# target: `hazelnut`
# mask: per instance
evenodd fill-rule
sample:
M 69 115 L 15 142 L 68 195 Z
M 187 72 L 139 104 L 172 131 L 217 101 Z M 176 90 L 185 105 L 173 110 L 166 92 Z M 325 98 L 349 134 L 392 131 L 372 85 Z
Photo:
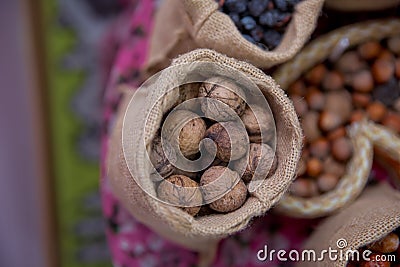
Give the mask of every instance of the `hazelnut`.
M 391 129 L 397 133 L 400 133 L 400 114 L 398 114 L 390 112 L 385 117 L 382 122 L 383 125 Z
M 361 57 L 367 60 L 375 58 L 379 55 L 382 50 L 382 48 L 378 41 L 370 41 L 363 44 L 362 44 L 358 47 L 358 51 Z
M 339 177 L 333 174 L 329 173 L 324 173 L 317 178 L 317 183 L 318 189 L 322 192 L 327 192 L 333 190 L 336 186 L 338 182 L 339 178 Z
M 324 110 L 335 114 L 339 116 L 341 120 L 341 124 L 347 121 L 350 117 L 353 109 L 351 96 L 349 92 L 345 90 L 339 90 L 341 91 L 336 91 L 327 93 L 326 96 L 326 104 Z
M 232 119 L 232 110 L 241 116 L 245 110 L 246 104 L 244 97 L 245 97 L 244 91 L 233 81 L 229 79 L 222 77 L 214 77 L 207 80 L 200 86 L 199 93 L 199 97 L 211 98 L 219 101 L 227 106 L 225 110 L 223 105 L 215 105 L 215 103 L 208 101 L 202 101 L 201 105 L 201 109 L 206 117 L 218 121 L 228 121 Z
M 235 172 L 226 167 L 220 166 L 214 166 L 205 171 L 201 178 L 200 183 L 202 187 L 203 193 L 205 199 L 211 199 L 215 196 L 227 191 L 230 190 L 230 191 L 218 199 L 214 201 L 209 204 L 210 208 L 216 211 L 223 212 L 229 212 L 237 209 L 243 205 L 246 199 L 247 195 L 247 189 L 243 181 L 239 177 L 238 173 Z M 235 186 L 235 182 L 238 178 L 239 181 Z M 211 184 L 208 186 L 204 185 Z
M 370 71 L 368 70 L 361 70 L 353 75 L 351 79 L 351 85 L 354 89 L 354 90 L 365 93 L 372 91 L 374 87 L 374 83 L 372 75 Z
M 389 233 L 389 234 L 382 238 L 383 239 L 378 240 L 367 246 L 367 248 L 368 248 L 376 252 L 385 253 L 391 253 L 397 250 L 399 246 L 399 237 L 394 233 Z
M 393 108 L 398 112 L 400 112 L 400 97 L 396 99 L 393 105 Z
M 306 80 L 311 84 L 315 85 L 319 85 L 322 81 L 327 70 L 324 64 L 318 64 L 309 71 L 308 72 L 305 76 Z
M 371 68 L 373 77 L 376 82 L 380 83 L 384 83 L 388 81 L 394 74 L 395 68 L 394 64 L 391 60 L 383 59 L 377 59 L 373 64 Z
M 398 36 L 394 36 L 396 37 L 389 38 L 387 42 L 388 47 L 394 54 L 399 55 L 400 55 L 400 37 Z
M 337 160 L 342 161 L 347 161 L 352 155 L 352 144 L 350 140 L 346 137 L 342 137 L 333 141 L 332 146 L 332 154 Z
M 275 124 L 274 119 L 271 112 L 259 106 L 253 105 L 251 108 L 247 107 L 241 117 L 243 123 L 246 129 L 250 136 L 257 136 L 261 141 L 261 133 L 264 143 L 272 141 L 274 137 L 275 131 Z
M 302 80 L 298 80 L 296 81 L 290 85 L 288 91 L 290 94 L 291 95 L 295 95 L 300 96 L 305 94 L 306 88 L 304 82 Z
M 327 131 L 331 131 L 335 129 L 340 126 L 343 122 L 339 115 L 336 114 L 336 113 L 328 111 L 323 111 L 320 116 L 319 121 L 319 125 L 322 130 Z
M 357 52 L 353 51 L 349 51 L 345 53 L 337 60 L 336 65 L 337 69 L 342 72 L 347 73 L 345 72 L 351 73 L 356 72 L 366 67 L 366 62 L 362 60 Z
M 325 102 L 325 97 L 323 93 L 315 87 L 310 87 L 305 97 L 308 105 L 311 108 L 309 109 L 317 110 L 321 110 L 324 108 Z
M 324 88 L 328 90 L 337 90 L 342 88 L 344 84 L 344 78 L 342 74 L 336 71 L 329 71 L 325 76 L 322 82 L 323 89 Z
M 246 133 L 242 133 L 239 129 L 236 123 L 232 122 L 223 122 L 214 124 L 206 130 L 205 138 L 209 138 L 215 142 L 217 149 L 216 156 L 221 160 L 225 162 L 229 162 L 231 160 L 236 160 L 244 156 L 247 151 L 247 146 L 248 142 Z M 207 151 L 211 152 L 212 150 L 210 142 L 205 142 L 204 144 Z M 230 150 L 235 149 L 235 152 Z
M 301 176 L 305 174 L 306 172 L 306 158 L 302 156 L 299 161 L 297 165 L 297 171 L 296 175 L 299 176 Z
M 174 170 L 174 166 L 171 164 L 167 158 L 166 154 L 167 152 L 169 157 L 170 156 L 175 158 L 175 155 L 172 148 L 167 141 L 164 144 L 167 146 L 163 147 L 160 136 L 156 136 L 153 140 L 151 147 L 150 156 L 150 160 L 152 164 L 155 169 L 162 177 L 166 177 L 170 175 Z
M 371 101 L 371 96 L 370 94 L 362 93 L 357 93 L 357 92 L 352 94 L 352 101 L 355 107 L 358 108 L 363 108 L 367 106 Z
M 316 184 L 313 180 L 304 178 L 298 178 L 291 184 L 290 188 L 290 192 L 294 195 L 300 197 L 312 197 L 318 195 L 318 189 Z
M 344 165 L 341 163 L 340 163 L 331 157 L 329 157 L 323 161 L 323 167 L 324 171 L 325 171 L 338 177 L 342 177 L 344 175 L 345 171 L 346 170 Z
M 319 159 L 315 158 L 310 158 L 307 162 L 307 174 L 312 177 L 316 177 L 322 172 L 323 168 L 322 162 Z
M 397 58 L 395 62 L 395 74 L 397 78 L 400 78 L 400 58 Z
M 206 125 L 203 119 L 196 114 L 190 111 L 186 110 L 176 110 L 171 112 L 165 121 L 162 130 L 165 137 L 172 145 L 175 141 L 179 144 L 179 148 L 182 154 L 186 157 L 196 154 L 199 150 L 199 145 L 204 136 L 206 129 Z
M 354 112 L 353 110 L 352 116 L 351 114 L 350 121 L 351 123 L 358 122 L 364 119 L 365 117 L 366 119 L 366 115 L 365 112 L 362 110 L 355 110 Z
M 340 127 L 328 133 L 327 138 L 330 142 L 331 141 L 344 136 L 346 135 L 346 129 L 344 127 Z
M 381 102 L 377 101 L 375 101 L 368 106 L 366 112 L 367 110 L 368 117 L 372 120 L 376 122 L 380 122 L 384 117 L 386 113 L 386 108 Z
M 254 175 L 256 179 L 264 179 L 268 174 L 272 174 L 275 170 L 274 171 L 274 167 L 276 168 L 276 164 L 274 165 L 275 152 L 271 147 L 266 144 L 261 144 L 251 143 L 250 146 L 248 155 L 234 162 L 233 169 L 237 171 L 240 174 L 242 174 L 242 178 L 245 182 L 249 182 L 253 179 Z
M 157 194 L 160 199 L 168 203 L 179 206 L 180 205 L 185 207 L 180 208 L 194 217 L 200 210 L 200 206 L 191 207 L 191 205 L 197 205 L 198 203 L 202 203 L 202 195 L 197 182 L 193 181 L 189 177 L 182 175 L 172 175 L 161 182 L 157 189 Z
M 304 135 L 307 139 L 310 143 L 311 142 L 317 139 L 321 136 L 321 133 L 318 127 L 318 125 L 319 113 L 315 112 L 310 112 L 306 113 L 301 122 L 303 131 L 304 131 Z
M 306 101 L 305 101 L 303 97 L 296 95 L 295 95 L 291 97 L 291 98 L 293 102 L 294 107 L 296 111 L 297 115 L 301 117 L 305 115 L 308 110 L 308 106 Z
M 314 157 L 318 157 L 316 158 L 322 159 L 326 157 L 330 151 L 330 145 L 326 138 L 320 138 L 310 144 L 310 154 Z

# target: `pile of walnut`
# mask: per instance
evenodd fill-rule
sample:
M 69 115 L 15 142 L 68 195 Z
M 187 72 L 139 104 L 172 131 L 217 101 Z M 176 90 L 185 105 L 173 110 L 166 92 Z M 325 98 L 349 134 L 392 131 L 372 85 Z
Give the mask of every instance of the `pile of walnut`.
M 213 77 L 200 84 L 189 84 L 184 87 L 181 93 L 191 97 L 205 97 L 220 101 L 232 108 L 241 119 L 246 129 L 248 136 L 241 136 L 240 132 L 227 115 L 227 113 L 216 110 L 214 106 L 208 106 L 206 101 L 201 102 L 201 110 L 204 115 L 203 119 L 187 110 L 174 111 L 170 116 L 178 116 L 175 121 L 180 121 L 178 117 L 192 114 L 194 118 L 185 123 L 179 134 L 179 149 L 187 159 L 194 160 L 200 156 L 199 149 L 200 142 L 205 138 L 210 138 L 217 145 L 216 158 L 206 169 L 196 173 L 187 172 L 176 168 L 168 160 L 165 154 L 171 152 L 168 148 L 162 149 L 160 136 L 154 138 L 150 154 L 150 159 L 155 169 L 164 179 L 158 183 L 157 194 L 160 199 L 178 206 L 182 205 L 182 209 L 193 216 L 203 216 L 215 213 L 224 213 L 233 211 L 241 207 L 245 202 L 248 196 L 247 184 L 252 179 L 256 167 L 261 169 L 264 165 L 270 168 L 267 177 L 271 176 L 275 171 L 277 163 L 274 150 L 267 144 L 274 136 L 275 126 L 273 117 L 268 113 L 258 113 L 253 109 L 262 109 L 258 106 L 249 108 L 241 96 L 245 97 L 245 92 L 234 82 L 226 78 L 218 77 Z M 223 172 L 228 178 L 223 185 L 217 182 L 215 186 L 222 186 L 230 191 L 218 199 L 206 205 L 192 207 L 191 203 L 203 203 L 202 199 L 210 192 L 204 192 L 213 188 L 205 189 L 201 187 L 214 181 L 220 177 Z M 239 176 L 238 172 L 227 167 L 229 161 L 233 161 L 232 169 L 241 166 L 243 175 L 236 185 L 230 181 L 235 181 Z M 190 187 L 194 189 L 186 192 L 185 196 L 172 184 L 184 187 Z M 231 153 L 231 145 L 228 131 L 233 141 L 238 142 L 238 150 Z M 249 153 L 242 143 L 250 139 Z M 252 109 L 256 112 L 260 123 L 258 123 Z M 203 142 L 204 147 L 208 152 L 207 142 Z M 209 119 L 211 116 L 220 122 Z M 262 134 L 264 143 L 260 143 L 261 139 Z M 247 158 L 248 162 L 247 166 L 240 163 L 246 163 Z M 169 127 L 167 124 L 161 127 Z M 192 93 L 195 87 L 195 94 Z
M 398 228 L 391 233 L 390 233 L 379 240 L 358 249 L 360 255 L 359 260 L 354 259 L 347 264 L 347 267 L 391 267 L 400 266 L 400 253 L 399 240 L 400 228 Z M 370 255 L 364 255 L 370 259 L 369 260 L 363 259 L 363 252 L 367 249 L 372 252 Z
M 299 164 L 298 177 L 292 185 L 291 190 L 292 194 L 301 197 L 312 197 L 333 190 L 345 172 L 347 163 L 352 156 L 352 143 L 348 137 L 345 129 L 347 125 L 365 118 L 381 124 L 400 134 L 400 35 L 380 42 L 376 41 L 367 42 L 344 53 L 336 62 L 326 61 L 316 66 L 289 87 L 289 94 L 301 119 L 305 137 L 305 143 Z

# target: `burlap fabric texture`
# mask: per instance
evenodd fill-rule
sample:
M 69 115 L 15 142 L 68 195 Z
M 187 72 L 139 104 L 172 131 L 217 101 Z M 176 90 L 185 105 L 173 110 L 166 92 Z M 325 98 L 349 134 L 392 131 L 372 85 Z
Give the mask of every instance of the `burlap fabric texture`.
M 147 190 L 155 190 L 154 186 L 149 179 L 150 170 L 143 165 L 145 155 L 149 150 L 153 139 L 160 127 L 163 117 L 173 106 L 182 101 L 181 96 L 189 95 L 179 90 L 174 90 L 165 95 L 169 82 L 175 77 L 160 76 L 155 85 L 156 90 L 143 91 L 139 100 L 128 106 L 130 96 L 126 96 L 120 108 L 109 145 L 110 151 L 108 159 L 108 172 L 111 186 L 115 194 L 135 218 L 166 238 L 190 249 L 200 252 L 201 265 L 205 266 L 210 262 L 214 254 L 218 240 L 243 229 L 247 226 L 253 217 L 262 215 L 279 201 L 290 185 L 295 174 L 296 166 L 300 156 L 302 143 L 302 133 L 297 116 L 291 102 L 271 77 L 266 75 L 254 66 L 223 55 L 211 50 L 199 49 L 183 55 L 173 61 L 172 66 L 201 62 L 211 62 L 232 68 L 244 74 L 260 88 L 269 104 L 275 118 L 277 135 L 276 144 L 276 154 L 278 158 L 278 164 L 275 174 L 262 182 L 261 186 L 252 192 L 242 207 L 230 213 L 198 217 L 193 217 L 176 207 L 162 203 L 150 196 L 138 185 L 137 180 L 143 181 Z M 130 171 L 131 165 L 140 167 L 142 171 L 135 180 Z M 132 126 L 132 130 L 124 131 L 124 117 Z M 138 125 L 146 119 L 146 129 L 137 129 L 134 125 Z M 122 138 L 123 131 L 128 136 L 124 136 L 128 142 L 123 145 Z M 144 141 L 146 148 L 141 149 L 139 143 Z M 151 103 L 157 103 L 153 107 Z

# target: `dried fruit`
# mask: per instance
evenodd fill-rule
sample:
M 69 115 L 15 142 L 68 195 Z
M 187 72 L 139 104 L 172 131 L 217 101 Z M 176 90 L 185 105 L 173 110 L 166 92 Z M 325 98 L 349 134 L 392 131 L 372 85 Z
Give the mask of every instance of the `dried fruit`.
M 393 76 L 395 69 L 394 63 L 390 60 L 384 59 L 379 59 L 374 62 L 374 63 L 371 68 L 373 77 L 376 82 L 380 83 L 384 83 L 388 81 Z
M 372 75 L 370 71 L 366 70 L 361 70 L 352 76 L 351 79 L 352 83 L 351 84 L 354 89 L 354 90 L 365 93 L 368 92 L 369 92 L 373 89 L 374 85 L 374 83 Z
M 310 158 L 307 162 L 307 171 L 306 171 L 308 175 L 312 177 L 316 177 L 322 172 L 323 168 L 322 162 L 319 159 L 315 158 Z
M 389 233 L 389 234 L 382 238 L 383 239 L 378 240 L 367 246 L 367 248 L 368 248 L 374 251 L 382 253 L 388 253 L 395 252 L 399 246 L 399 237 L 394 233 Z
M 372 120 L 376 122 L 380 122 L 384 117 L 386 113 L 386 108 L 381 102 L 375 101 L 368 106 L 366 112 L 367 110 L 368 117 Z
M 367 59 L 367 60 L 375 58 L 381 53 L 382 49 L 381 45 L 376 41 L 370 41 L 363 44 L 362 44 L 358 47 L 358 51 L 362 58 Z

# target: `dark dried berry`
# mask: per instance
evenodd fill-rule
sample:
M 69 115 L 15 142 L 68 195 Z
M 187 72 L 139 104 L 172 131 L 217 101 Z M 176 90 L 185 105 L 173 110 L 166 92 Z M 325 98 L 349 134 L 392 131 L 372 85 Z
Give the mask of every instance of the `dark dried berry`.
M 245 29 L 249 31 L 255 28 L 257 23 L 256 22 L 252 17 L 248 16 L 244 17 L 240 20 L 241 23 L 244 28 Z
M 392 78 L 385 84 L 377 86 L 373 91 L 372 95 L 374 100 L 377 100 L 381 102 L 385 105 L 388 106 L 392 106 L 397 98 L 400 97 L 400 86 L 395 78 Z
M 276 10 L 272 10 L 264 13 L 259 17 L 259 22 L 260 24 L 265 26 L 274 27 L 276 24 L 278 20 L 278 15 L 279 15 L 277 11 Z
M 253 0 L 248 3 L 248 9 L 251 16 L 256 17 L 260 16 L 267 7 L 269 2 L 269 0 Z
M 238 28 L 241 27 L 240 21 L 240 17 L 239 14 L 235 13 L 229 13 L 229 16 Z
M 281 27 L 285 25 L 289 22 L 291 18 L 291 14 L 289 13 L 280 13 L 277 17 L 277 22 L 276 26 Z
M 224 7 L 230 12 L 238 13 L 242 13 L 242 12 L 246 11 L 247 7 L 247 0 L 226 0 L 224 3 Z
M 273 30 L 268 30 L 264 32 L 263 40 L 266 45 L 271 49 L 276 48 L 274 47 L 278 46 L 281 41 L 282 35 L 279 33 Z
M 248 41 L 255 44 L 256 43 L 254 39 L 250 36 L 246 34 L 241 35 Z
M 264 31 L 261 26 L 256 26 L 250 33 L 252 38 L 257 42 L 260 42 L 262 40 L 264 33 Z
M 285 0 L 274 0 L 275 6 L 278 9 L 282 11 L 287 11 L 288 9 L 287 1 Z

